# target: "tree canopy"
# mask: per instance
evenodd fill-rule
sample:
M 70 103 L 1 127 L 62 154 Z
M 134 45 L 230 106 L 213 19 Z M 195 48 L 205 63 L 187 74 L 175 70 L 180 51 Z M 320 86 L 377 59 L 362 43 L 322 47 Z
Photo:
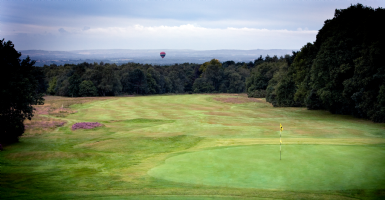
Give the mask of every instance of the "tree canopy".
M 246 63 L 242 62 L 226 61 L 222 63 L 218 59 L 213 59 L 200 65 L 192 63 L 175 64 L 168 66 L 164 66 L 134 63 L 129 63 L 118 66 L 116 64 L 102 63 L 83 63 L 76 65 L 67 64 L 63 66 L 52 65 L 41 67 L 45 75 L 45 82 L 47 89 L 46 93 L 52 95 L 68 96 L 72 97 L 83 96 L 98 96 L 130 94 L 141 94 L 188 93 L 213 93 L 217 92 L 226 93 L 241 93 L 246 91 L 250 87 L 255 88 L 254 83 L 248 85 L 244 84 L 251 74 L 259 73 L 258 78 L 264 81 L 264 90 L 269 80 L 273 75 L 273 71 L 276 70 L 278 65 L 286 65 L 288 55 L 284 58 L 275 56 L 273 58 L 266 56 L 266 61 L 260 56 L 257 62 L 252 62 Z
M 309 109 L 324 109 L 337 114 L 347 114 L 363 118 L 367 118 L 377 122 L 385 122 L 384 90 L 385 86 L 385 63 L 382 59 L 385 55 L 385 38 L 383 37 L 385 31 L 380 25 L 385 17 L 385 10 L 381 8 L 375 9 L 357 4 L 344 9 L 336 9 L 333 19 L 326 20 L 324 25 L 317 35 L 315 42 L 306 44 L 299 52 L 294 54 L 292 63 L 288 60 L 289 66 L 278 69 L 267 86 L 267 100 L 275 106 L 305 106 Z M 257 75 L 261 74 L 255 73 L 253 82 L 264 83 Z M 263 84 L 259 85 L 256 89 L 262 88 Z
M 24 133 L 24 127 L 23 123 L 25 119 L 32 120 L 34 108 L 31 105 L 38 104 L 43 104 L 43 93 L 47 89 L 44 85 L 44 75 L 42 72 L 41 68 L 37 68 L 33 66 L 35 62 L 31 61 L 29 57 L 21 61 L 20 58 L 21 54 L 15 50 L 14 45 L 11 41 L 5 42 L 4 39 L 0 41 L 0 66 L 4 69 L 3 73 L 0 73 L 0 90 L 1 94 L 0 103 L 0 124 L 1 128 L 0 133 L 0 143 L 9 143 L 18 141 L 18 137 Z

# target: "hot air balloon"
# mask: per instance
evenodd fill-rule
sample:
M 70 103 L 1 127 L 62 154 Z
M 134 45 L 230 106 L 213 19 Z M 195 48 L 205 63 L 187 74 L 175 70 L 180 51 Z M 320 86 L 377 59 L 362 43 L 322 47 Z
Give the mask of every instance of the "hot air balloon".
M 162 59 L 165 57 L 166 53 L 164 52 L 160 52 L 160 57 L 161 55 Z

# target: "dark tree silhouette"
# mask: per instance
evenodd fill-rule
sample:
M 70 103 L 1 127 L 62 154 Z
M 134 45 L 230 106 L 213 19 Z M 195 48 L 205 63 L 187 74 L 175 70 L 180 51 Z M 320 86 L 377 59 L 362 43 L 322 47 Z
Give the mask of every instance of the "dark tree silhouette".
M 3 68 L 0 74 L 0 91 L 1 95 L 0 102 L 0 143 L 10 143 L 18 141 L 18 137 L 24 133 L 24 120 L 27 119 L 32 120 L 34 108 L 31 105 L 38 104 L 43 104 L 44 100 L 39 88 L 43 78 L 43 74 L 41 70 L 33 66 L 36 61 L 31 61 L 29 57 L 21 61 L 20 58 L 21 54 L 15 50 L 14 45 L 11 41 L 5 42 L 4 39 L 0 41 L 0 66 Z

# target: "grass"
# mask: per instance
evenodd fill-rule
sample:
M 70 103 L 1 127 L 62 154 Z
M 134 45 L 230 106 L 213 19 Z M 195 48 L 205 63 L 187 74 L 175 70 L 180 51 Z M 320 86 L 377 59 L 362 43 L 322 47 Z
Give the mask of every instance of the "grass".
M 385 146 L 364 146 L 316 145 L 285 145 L 281 162 L 279 159 L 279 149 L 278 145 L 254 145 L 252 146 L 247 146 L 207 150 L 184 154 L 167 159 L 164 164 L 154 168 L 149 171 L 150 175 L 155 177 L 177 182 L 218 186 L 245 188 L 279 189 L 286 190 L 336 190 L 359 189 L 377 189 L 383 187 L 385 180 L 385 160 L 381 159 L 385 153 Z
M 41 112 L 30 122 L 36 126 L 27 127 L 27 133 L 19 143 L 7 146 L 0 154 L 0 199 L 186 199 L 365 199 L 378 199 L 385 198 L 385 147 L 385 125 L 341 115 L 333 115 L 324 111 L 310 111 L 303 108 L 274 108 L 262 99 L 249 99 L 244 95 L 219 94 L 215 95 L 162 95 L 139 97 L 80 98 L 47 97 L 46 105 L 38 108 Z M 89 130 L 71 130 L 71 126 L 78 122 L 101 122 L 104 126 Z M 283 124 L 283 161 L 279 160 L 279 122 Z M 36 125 L 47 121 L 54 125 L 53 121 L 66 122 L 60 127 L 42 128 Z

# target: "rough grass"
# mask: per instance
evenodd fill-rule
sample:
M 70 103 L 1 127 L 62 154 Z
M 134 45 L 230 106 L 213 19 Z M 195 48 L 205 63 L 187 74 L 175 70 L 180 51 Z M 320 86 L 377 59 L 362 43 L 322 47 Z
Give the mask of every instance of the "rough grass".
M 0 199 L 158 199 L 353 199 L 385 198 L 385 188 L 381 181 L 373 178 L 376 172 L 380 177 L 384 172 L 383 168 L 385 135 L 385 125 L 341 115 L 335 115 L 322 111 L 309 111 L 303 108 L 274 108 L 262 99 L 249 99 L 244 95 L 217 94 L 217 95 L 162 95 L 139 97 L 80 98 L 47 97 L 45 108 L 29 123 L 37 125 L 28 127 L 27 131 L 38 132 L 21 138 L 20 143 L 4 147 L 5 151 L 0 152 Z M 247 163 L 253 155 L 253 151 L 270 152 L 262 147 L 278 148 L 279 140 L 279 122 L 284 126 L 283 139 L 283 155 L 289 158 L 289 146 L 294 149 L 305 148 L 300 154 L 290 154 L 294 158 L 299 155 L 307 155 L 312 149 L 344 158 L 337 160 L 342 169 L 338 167 L 330 168 L 331 174 L 321 172 L 314 177 L 332 177 L 336 170 L 346 171 L 347 176 L 340 174 L 336 177 L 350 177 L 352 184 L 357 183 L 358 187 L 350 187 L 339 183 L 337 179 L 327 188 L 315 179 L 307 179 L 302 185 L 298 178 L 293 178 L 293 188 L 282 187 L 282 182 L 266 181 L 271 185 L 251 182 L 252 187 L 245 185 L 239 178 L 246 174 L 233 177 L 238 179 L 224 179 L 213 184 L 205 181 L 212 176 L 195 175 L 203 181 L 197 183 L 187 178 L 173 180 L 169 177 L 177 175 L 148 175 L 154 170 L 162 168 L 167 171 L 172 168 L 165 167 L 168 161 L 178 158 L 184 159 L 192 174 L 202 169 L 198 163 L 189 163 L 184 156 L 195 155 L 194 162 L 200 159 L 204 162 L 222 164 L 206 157 L 208 152 L 213 152 L 222 157 L 224 163 L 230 163 L 232 158 L 237 158 L 240 162 L 233 162 L 232 168 L 215 171 L 220 174 L 235 173 L 243 170 L 242 162 Z M 262 154 L 268 165 L 260 165 L 259 171 L 266 170 L 261 176 L 265 176 L 266 180 L 273 179 L 274 171 L 273 161 L 268 159 L 268 154 Z M 99 122 L 105 125 L 94 129 L 71 131 L 71 126 L 79 122 Z M 318 157 L 313 157 L 314 161 L 313 166 L 328 167 L 327 163 L 333 163 L 333 158 L 318 153 Z M 55 121 L 66 122 L 62 127 L 41 128 L 36 124 Z M 361 166 L 365 167 L 364 180 L 357 178 Z M 288 165 L 300 165 L 298 158 L 291 163 L 287 159 Z M 307 186 L 308 181 L 314 181 L 314 187 Z M 344 152 L 348 154 L 349 158 L 339 155 Z M 375 149 L 365 153 L 362 149 Z M 351 168 L 344 166 L 350 163 Z
M 24 122 L 25 128 L 25 132 L 22 137 L 28 137 L 52 131 L 56 128 L 63 126 L 66 122 L 66 120 L 60 119 L 69 115 L 77 112 L 78 111 L 68 108 L 72 105 L 77 104 L 83 105 L 82 104 L 93 101 L 98 101 L 111 98 L 109 97 L 102 97 L 104 98 L 95 97 L 71 98 L 68 97 L 44 96 L 45 101 L 44 105 L 34 105 L 34 115 L 33 120 L 26 119 Z

